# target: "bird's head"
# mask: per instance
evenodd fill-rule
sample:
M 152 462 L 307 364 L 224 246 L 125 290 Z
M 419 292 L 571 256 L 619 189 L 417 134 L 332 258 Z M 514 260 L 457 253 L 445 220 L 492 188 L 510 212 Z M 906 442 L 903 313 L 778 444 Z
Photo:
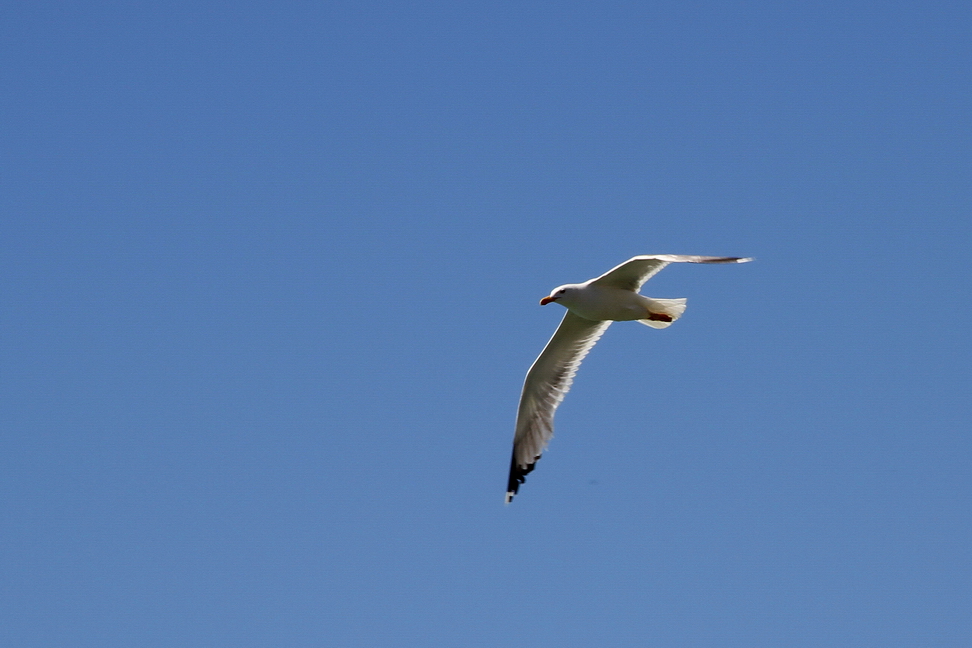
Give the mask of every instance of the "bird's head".
M 552 291 L 549 296 L 545 297 L 540 300 L 540 305 L 545 305 L 562 299 L 568 296 L 575 288 L 574 286 L 566 285 L 557 288 Z

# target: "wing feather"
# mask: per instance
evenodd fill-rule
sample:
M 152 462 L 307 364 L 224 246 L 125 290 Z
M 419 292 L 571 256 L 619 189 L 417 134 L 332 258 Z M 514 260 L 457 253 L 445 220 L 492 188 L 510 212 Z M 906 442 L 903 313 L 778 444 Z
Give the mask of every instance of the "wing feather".
M 510 502 L 525 479 L 525 475 L 531 472 L 553 435 L 553 422 L 555 411 L 569 390 L 580 363 L 611 323 L 610 321 L 593 321 L 585 319 L 568 311 L 558 328 L 528 372 L 524 384 L 518 412 L 506 501 Z
M 630 290 L 637 292 L 647 280 L 656 274 L 670 263 L 680 262 L 701 263 L 711 264 L 716 263 L 742 263 L 752 260 L 748 258 L 678 255 L 643 255 L 634 257 L 610 270 L 590 282 L 592 284 L 615 287 Z

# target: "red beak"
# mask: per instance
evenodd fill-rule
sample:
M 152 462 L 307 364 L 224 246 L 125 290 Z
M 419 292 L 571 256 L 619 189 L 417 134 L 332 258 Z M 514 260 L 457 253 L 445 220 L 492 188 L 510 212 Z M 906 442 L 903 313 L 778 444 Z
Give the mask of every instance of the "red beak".
M 555 301 L 555 299 L 549 296 L 543 298 L 539 301 L 540 305 L 547 305 L 547 304 Z

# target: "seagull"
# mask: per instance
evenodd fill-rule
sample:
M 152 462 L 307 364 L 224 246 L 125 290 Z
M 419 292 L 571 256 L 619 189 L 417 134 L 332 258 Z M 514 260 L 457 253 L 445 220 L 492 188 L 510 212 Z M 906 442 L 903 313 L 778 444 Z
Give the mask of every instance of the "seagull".
M 579 284 L 566 284 L 558 287 L 540 301 L 540 306 L 555 302 L 567 308 L 567 312 L 559 326 L 526 375 L 518 410 L 510 470 L 505 502 L 510 503 L 528 474 L 533 470 L 553 435 L 553 418 L 557 408 L 569 390 L 581 362 L 613 321 L 637 321 L 652 328 L 661 329 L 669 326 L 682 315 L 686 307 L 686 299 L 655 299 L 640 295 L 639 291 L 645 282 L 671 263 L 745 263 L 753 258 L 674 255 L 642 255 L 633 257 L 598 277 Z

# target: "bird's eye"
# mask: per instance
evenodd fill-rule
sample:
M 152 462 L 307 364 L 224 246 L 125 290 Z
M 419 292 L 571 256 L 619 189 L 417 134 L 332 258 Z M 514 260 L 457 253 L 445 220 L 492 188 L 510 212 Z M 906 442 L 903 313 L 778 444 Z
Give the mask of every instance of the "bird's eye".
M 557 294 L 564 294 L 566 293 L 566 289 L 560 289 Z

